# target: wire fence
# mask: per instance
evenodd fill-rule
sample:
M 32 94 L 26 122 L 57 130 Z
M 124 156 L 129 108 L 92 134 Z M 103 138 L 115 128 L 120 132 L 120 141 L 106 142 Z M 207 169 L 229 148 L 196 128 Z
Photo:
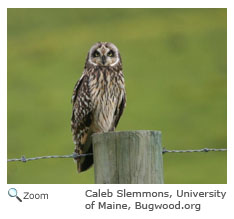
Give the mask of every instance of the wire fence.
M 8 159 L 7 162 L 12 162 L 17 161 L 24 162 L 37 160 L 42 159 L 60 158 L 72 158 L 74 159 L 80 157 L 90 156 L 94 155 L 92 153 L 82 154 L 72 153 L 74 154 L 66 155 L 55 155 L 43 156 L 37 157 L 27 158 L 24 156 L 23 156 L 20 158 Z M 227 151 L 227 148 L 218 149 L 214 148 L 204 148 L 200 149 L 182 150 L 168 150 L 165 148 L 163 148 L 162 152 L 163 154 L 168 153 L 183 153 L 200 152 L 223 152 Z
M 188 153 L 195 152 L 211 152 L 209 151 L 218 152 L 222 152 L 227 151 L 227 148 L 218 149 L 212 148 L 195 149 L 187 150 L 168 150 L 164 148 L 163 149 L 162 153 L 164 154 L 167 153 L 183 153 L 190 152 Z

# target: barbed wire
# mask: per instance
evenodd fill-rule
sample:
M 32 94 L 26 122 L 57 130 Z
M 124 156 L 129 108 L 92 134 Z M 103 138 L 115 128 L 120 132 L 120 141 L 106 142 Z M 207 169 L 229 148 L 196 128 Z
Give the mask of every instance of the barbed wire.
M 37 160 L 42 159 L 58 158 L 72 158 L 74 159 L 80 157 L 91 156 L 94 154 L 90 153 L 86 154 L 82 154 L 72 153 L 74 154 L 66 155 L 55 155 L 43 156 L 30 158 L 26 158 L 25 156 L 20 157 L 22 158 L 8 159 L 7 162 L 19 161 L 24 162 Z
M 197 149 L 185 150 L 168 150 L 164 148 L 163 149 L 162 153 L 164 154 L 167 153 L 183 153 L 190 152 L 188 153 L 195 152 L 211 152 L 209 151 L 218 152 L 222 152 L 227 151 L 227 148 L 220 149 L 210 148 Z
M 55 155 L 43 156 L 37 157 L 27 158 L 24 156 L 23 156 L 20 158 L 8 159 L 7 162 L 12 162 L 17 161 L 24 162 L 37 160 L 42 159 L 59 158 L 72 158 L 74 159 L 80 157 L 90 156 L 94 155 L 92 153 L 82 154 L 78 154 L 74 152 L 73 154 L 67 155 Z M 168 150 L 165 148 L 163 148 L 162 153 L 162 154 L 169 153 L 180 153 L 203 152 L 211 152 L 209 151 L 218 152 L 222 152 L 227 151 L 227 148 L 218 149 L 212 148 L 195 149 L 185 150 Z

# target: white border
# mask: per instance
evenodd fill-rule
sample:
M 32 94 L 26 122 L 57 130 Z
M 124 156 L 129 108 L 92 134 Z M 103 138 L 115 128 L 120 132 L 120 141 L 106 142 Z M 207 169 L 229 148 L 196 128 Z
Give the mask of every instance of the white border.
M 231 6 L 231 1 L 205 1 L 198 0 L 193 2 L 189 1 L 163 1 L 159 2 L 147 1 L 142 1 L 134 2 L 121 0 L 112 3 L 109 1 L 91 1 L 86 2 L 70 1 L 46 1 L 44 0 L 39 2 L 26 0 L 21 1 L 9 1 L 6 3 L 1 3 L 0 14 L 0 26 L 1 30 L 0 39 L 0 116 L 0 165 L 1 169 L 0 174 L 0 184 L 1 216 L 5 218 L 17 218 L 68 217 L 87 217 L 118 218 L 121 216 L 126 217 L 142 217 L 153 218 L 157 217 L 164 218 L 193 218 L 197 217 L 206 218 L 218 218 L 222 217 L 229 218 L 233 218 L 233 212 L 232 210 L 234 201 L 233 188 L 233 160 L 232 156 L 233 134 L 233 118 L 232 114 L 233 110 L 233 99 L 232 95 L 233 91 L 233 55 L 231 54 L 233 50 L 233 29 L 229 28 L 233 26 L 233 14 L 234 10 Z M 38 185 L 17 185 L 18 191 L 43 192 L 47 192 L 50 196 L 49 200 L 45 201 L 37 200 L 20 203 L 15 199 L 10 198 L 7 194 L 8 189 L 14 185 L 7 185 L 7 165 L 6 161 L 7 147 L 7 55 L 7 12 L 6 7 L 67 7 L 90 7 L 88 6 L 99 7 L 134 7 L 138 8 L 155 7 L 173 7 L 177 8 L 192 7 L 220 7 L 224 8 L 228 7 L 228 184 L 226 185 L 131 185 Z M 218 189 L 228 192 L 227 197 L 224 201 L 219 201 L 207 199 L 198 199 L 203 205 L 205 209 L 199 212 L 187 211 L 159 211 L 155 212 L 139 211 L 88 211 L 83 209 L 84 203 L 91 201 L 84 196 L 85 189 L 99 189 L 97 188 L 117 190 L 116 189 L 125 188 L 131 191 L 143 191 L 147 190 L 156 191 L 173 191 L 176 189 L 192 189 L 198 191 L 208 191 Z M 142 199 L 141 202 L 147 202 L 147 199 Z M 20 197 L 24 194 L 19 193 Z M 189 201 L 198 201 L 195 199 Z

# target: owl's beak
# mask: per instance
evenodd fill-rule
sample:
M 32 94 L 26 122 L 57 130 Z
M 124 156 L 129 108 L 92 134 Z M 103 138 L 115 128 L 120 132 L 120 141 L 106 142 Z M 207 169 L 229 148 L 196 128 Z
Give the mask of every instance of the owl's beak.
M 104 65 L 106 61 L 106 58 L 103 54 L 102 59 L 102 64 Z

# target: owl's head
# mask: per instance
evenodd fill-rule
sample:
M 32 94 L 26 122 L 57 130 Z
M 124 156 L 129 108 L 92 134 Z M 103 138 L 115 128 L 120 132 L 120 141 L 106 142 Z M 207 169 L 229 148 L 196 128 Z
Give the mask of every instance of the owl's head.
M 118 49 L 113 43 L 107 42 L 98 42 L 92 46 L 88 54 L 86 65 L 89 64 L 96 66 L 109 66 L 113 67 L 118 64 L 120 63 L 121 65 L 121 60 L 120 55 Z

